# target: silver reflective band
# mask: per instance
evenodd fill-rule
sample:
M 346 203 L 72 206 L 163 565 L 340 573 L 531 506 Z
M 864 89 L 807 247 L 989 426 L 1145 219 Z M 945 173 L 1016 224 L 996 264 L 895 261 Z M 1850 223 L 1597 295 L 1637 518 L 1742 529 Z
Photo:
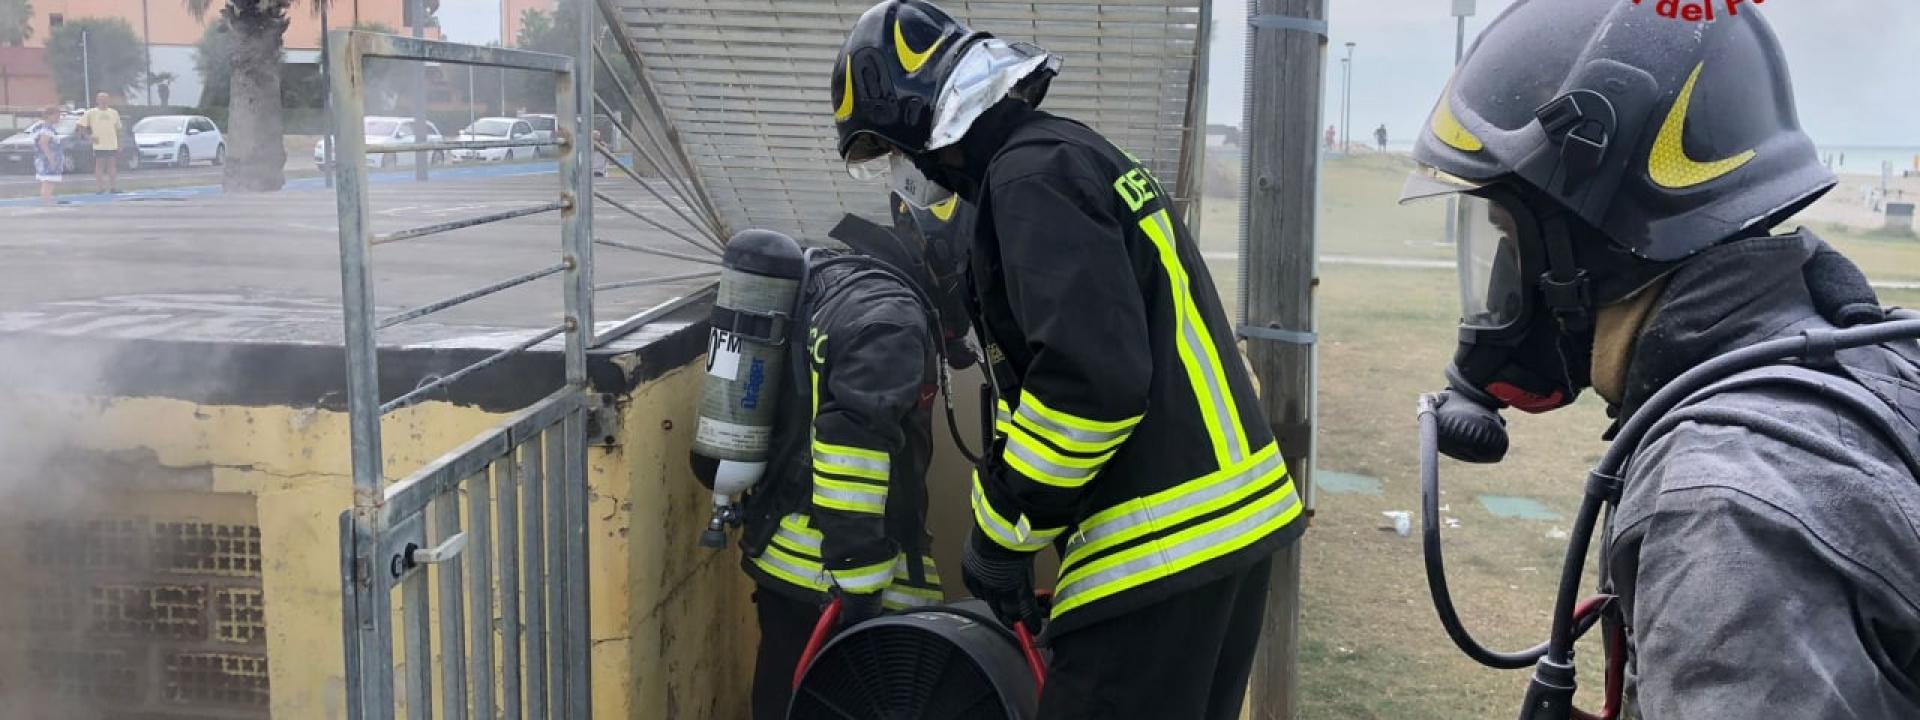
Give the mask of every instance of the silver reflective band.
M 1229 462 L 1238 462 L 1246 458 L 1247 451 L 1236 419 L 1228 412 L 1223 379 L 1219 375 L 1218 363 L 1208 361 L 1210 348 L 1199 335 L 1198 328 L 1177 310 L 1182 339 L 1199 370 L 1206 386 L 1206 401 L 1226 441 Z M 1175 237 L 1166 214 L 1162 212 L 1156 212 L 1150 217 L 1168 243 Z M 1197 394 L 1201 388 L 1195 388 Z
M 892 608 L 913 608 L 924 607 L 937 604 L 939 600 L 909 594 L 889 588 L 883 591 L 882 597 L 883 605 Z
M 816 444 L 813 449 L 812 456 L 818 470 L 833 472 L 843 469 L 854 471 L 849 473 L 859 477 L 869 477 L 873 479 L 884 480 L 890 476 L 890 461 L 884 457 L 878 458 L 863 457 L 826 451 Z
M 762 553 L 759 557 L 755 558 L 756 563 L 776 568 L 792 576 L 788 579 L 800 579 L 807 582 L 814 589 L 824 590 L 827 586 L 827 578 L 824 570 L 817 568 L 807 568 L 796 565 L 782 558 L 774 556 L 773 552 L 769 550 Z
M 1019 419 L 1030 423 L 1046 431 L 1060 435 L 1076 442 L 1092 445 L 1103 445 L 1127 436 L 1131 432 L 1131 428 L 1109 431 L 1094 431 L 1072 428 L 1044 417 L 1029 404 L 1024 403 L 1014 412 Z
M 1147 574 L 1163 567 L 1177 565 L 1194 555 L 1229 543 L 1250 533 L 1264 524 L 1284 514 L 1298 504 L 1298 493 L 1288 492 L 1285 498 L 1241 520 L 1196 536 L 1146 555 L 1064 583 L 1060 587 L 1055 596 L 1056 615 L 1063 610 L 1070 609 L 1078 595 L 1100 589 L 1110 584 Z M 1174 574 L 1166 572 L 1140 582 L 1147 582 Z
M 1058 485 L 1062 482 L 1078 485 L 1092 479 L 1098 468 L 1076 468 L 1055 463 L 1034 452 L 1020 437 L 1016 436 L 1004 446 L 1006 452 L 1031 466 L 1035 470 L 1048 476 L 1034 479 L 1048 485 Z M 1096 464 L 1104 464 L 1105 458 L 1099 458 Z
M 886 500 L 886 492 L 880 488 L 872 491 L 823 486 L 821 478 L 816 478 L 814 482 L 813 495 L 816 501 L 823 499 L 861 508 L 873 507 L 875 512 L 883 511 Z
M 821 539 L 807 536 L 797 533 L 788 528 L 783 526 L 776 531 L 775 537 L 784 540 L 792 546 L 807 550 L 817 555 L 821 550 Z
M 1043 549 L 1062 532 L 1064 528 L 1033 530 L 1024 514 L 1015 525 L 1009 525 L 988 503 L 981 485 L 976 476 L 972 493 L 972 503 L 976 520 L 982 530 L 999 544 L 1010 549 L 1028 551 Z
M 882 588 L 891 582 L 893 578 L 891 565 L 881 567 L 856 574 L 847 574 L 851 571 L 829 571 L 836 585 L 842 589 L 854 592 L 868 592 Z
M 1174 516 L 1190 508 L 1199 506 L 1241 490 L 1284 465 L 1284 459 L 1277 451 L 1277 445 L 1274 453 L 1263 460 L 1229 477 L 1217 479 L 1207 486 L 1182 496 L 1116 516 L 1086 527 L 1069 538 L 1066 549 L 1067 563 L 1072 563 L 1074 553 L 1084 546 L 1137 527 L 1150 526 L 1160 519 Z

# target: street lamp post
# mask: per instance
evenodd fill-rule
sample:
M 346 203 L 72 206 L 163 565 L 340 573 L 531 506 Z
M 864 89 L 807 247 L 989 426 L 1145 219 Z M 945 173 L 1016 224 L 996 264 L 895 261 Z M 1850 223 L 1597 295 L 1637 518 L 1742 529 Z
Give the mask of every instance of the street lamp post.
M 1448 195 L 1446 209 L 1448 220 L 1445 224 L 1445 244 L 1458 246 L 1461 234 L 1468 226 L 1459 197 L 1454 195 Z M 1476 0 L 1453 0 L 1452 14 L 1456 19 L 1456 40 L 1455 63 L 1457 67 L 1463 59 L 1466 22 L 1467 18 L 1475 14 Z M 1450 102 L 1450 98 L 1442 98 L 1440 102 Z
M 1345 78 L 1342 105 L 1343 109 L 1342 146 L 1342 153 L 1351 154 L 1351 131 L 1351 78 L 1353 70 L 1353 54 L 1356 46 L 1356 42 L 1346 42 L 1345 46 L 1347 50 L 1347 57 L 1343 59 L 1343 74 Z
M 320 65 L 319 69 L 322 81 L 322 91 L 324 132 L 321 141 L 322 148 L 321 159 L 323 183 L 326 188 L 334 187 L 334 141 L 336 129 L 331 111 L 331 87 L 329 36 L 331 29 L 328 11 L 331 0 L 322 0 L 319 5 L 321 31 L 320 46 Z

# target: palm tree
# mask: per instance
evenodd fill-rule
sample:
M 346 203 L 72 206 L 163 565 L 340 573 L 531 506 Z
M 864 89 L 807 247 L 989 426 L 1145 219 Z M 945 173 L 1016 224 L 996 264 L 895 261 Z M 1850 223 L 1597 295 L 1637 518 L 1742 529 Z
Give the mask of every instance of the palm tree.
M 231 62 L 229 125 L 226 129 L 227 155 L 223 184 L 228 191 L 275 191 L 284 186 L 286 154 L 283 139 L 280 62 L 290 8 L 301 0 L 223 0 L 218 22 L 233 35 Z M 217 0 L 184 0 L 188 10 L 198 19 L 203 19 Z M 306 0 L 317 13 L 319 4 L 330 0 Z
M 33 31 L 31 20 L 33 16 L 33 8 L 30 0 L 0 0 L 0 45 L 8 45 L 17 46 L 30 39 Z

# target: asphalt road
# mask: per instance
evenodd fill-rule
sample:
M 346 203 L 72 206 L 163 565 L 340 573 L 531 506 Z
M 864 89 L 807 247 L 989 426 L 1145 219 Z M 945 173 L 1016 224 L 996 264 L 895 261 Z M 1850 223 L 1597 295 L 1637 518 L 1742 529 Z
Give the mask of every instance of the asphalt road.
M 223 195 L 215 184 L 109 197 L 83 195 L 70 204 L 44 208 L 34 200 L 0 200 L 0 333 L 27 331 L 218 339 L 337 342 L 342 333 L 336 196 L 313 177 L 278 193 Z M 375 247 L 373 254 L 376 301 L 382 316 L 559 263 L 560 215 L 549 213 Z M 434 182 L 415 183 L 410 170 L 376 174 L 370 187 L 374 232 L 385 232 L 525 207 L 558 198 L 559 184 L 552 163 L 463 167 L 437 171 Z M 550 327 L 562 317 L 559 275 L 550 277 L 381 332 L 382 343 L 465 343 L 486 337 L 524 337 L 525 329 Z M 714 265 L 602 246 L 596 249 L 596 282 L 604 283 L 717 271 Z M 596 293 L 596 321 L 603 326 L 712 282 L 710 278 L 695 278 Z M 715 255 L 600 203 L 596 210 L 595 237 L 705 258 Z M 628 179 L 601 180 L 598 188 L 667 226 L 698 238 L 669 208 Z

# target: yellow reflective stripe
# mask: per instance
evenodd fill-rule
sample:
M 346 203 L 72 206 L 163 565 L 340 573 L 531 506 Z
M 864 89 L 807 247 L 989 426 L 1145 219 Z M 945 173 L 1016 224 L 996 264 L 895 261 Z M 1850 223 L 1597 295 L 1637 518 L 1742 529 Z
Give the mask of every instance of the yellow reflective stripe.
M 819 475 L 813 475 L 812 503 L 816 506 L 851 512 L 885 514 L 886 488 L 856 481 L 839 480 Z
M 854 477 L 866 478 L 886 482 L 890 476 L 890 461 L 886 453 L 856 447 L 836 445 L 815 440 L 812 444 L 812 457 L 816 470 Z
M 1025 427 L 1016 423 L 1017 432 L 1011 435 L 1004 447 L 1003 458 L 1007 465 L 1027 478 L 1044 485 L 1070 489 L 1082 487 L 1095 476 L 1113 452 L 1090 458 L 1069 457 L 1056 452 L 1028 434 Z
M 1090 430 L 1061 422 L 1059 414 L 1042 410 L 1045 405 L 1035 402 L 1028 402 L 1029 395 L 1014 413 L 1013 424 L 1027 430 L 1064 450 L 1085 454 L 1099 453 L 1115 447 L 1126 440 L 1139 417 L 1134 418 L 1125 427 L 1107 430 Z
M 976 471 L 971 496 L 971 503 L 976 523 L 991 540 L 1008 549 L 1025 552 L 1037 551 L 1046 548 L 1065 528 L 1034 529 L 1025 514 L 1016 521 L 1010 521 L 992 507 L 984 492 L 984 488 Z
M 870 593 L 886 587 L 893 579 L 893 559 L 860 567 L 837 570 L 830 570 L 829 574 L 836 586 L 845 591 L 856 593 Z
M 1096 434 L 1124 433 L 1131 430 L 1141 419 L 1144 415 L 1138 415 L 1118 420 L 1104 421 L 1088 419 L 1053 409 L 1032 392 L 1023 390 L 1018 411 L 1024 412 L 1031 411 L 1035 416 L 1064 427 Z
M 1004 399 L 998 399 L 996 403 L 994 428 L 996 432 L 1003 436 L 1009 434 L 1013 418 L 1013 411 Z
M 1228 514 L 1174 534 L 1144 542 L 1138 546 L 1091 562 L 1062 578 L 1055 596 L 1053 616 L 1058 617 L 1078 607 L 1148 583 L 1171 576 L 1246 547 L 1280 529 L 1298 517 L 1303 508 L 1291 479 L 1284 479 L 1279 486 Z
M 780 524 L 781 529 L 790 531 L 795 534 L 808 539 L 816 547 L 823 538 L 821 531 L 811 528 L 809 517 L 802 513 L 791 513 L 781 519 Z
M 794 585 L 819 591 L 825 591 L 828 587 L 825 571 L 818 561 L 810 561 L 787 552 L 776 546 L 770 545 L 758 556 L 752 559 L 757 567 L 768 574 Z
M 1066 545 L 1061 572 L 1063 576 L 1072 572 L 1084 558 L 1135 539 L 1156 529 L 1172 527 L 1191 519 L 1231 506 L 1236 506 L 1286 472 L 1286 466 L 1276 443 L 1270 443 L 1245 463 L 1189 481 L 1146 497 L 1133 499 L 1108 508 L 1084 520 Z
M 882 606 L 888 610 L 904 610 L 925 607 L 938 604 L 944 600 L 944 596 L 939 593 L 924 595 L 917 592 L 910 592 L 894 587 L 890 587 L 882 591 Z
M 1239 427 L 1239 415 L 1210 333 L 1193 300 L 1190 279 L 1183 267 L 1174 244 L 1170 218 L 1164 208 L 1139 221 L 1139 225 L 1155 244 L 1169 277 L 1178 335 L 1176 346 L 1193 392 L 1199 403 L 1199 411 L 1212 443 L 1219 466 L 1224 467 L 1243 460 L 1249 453 Z

